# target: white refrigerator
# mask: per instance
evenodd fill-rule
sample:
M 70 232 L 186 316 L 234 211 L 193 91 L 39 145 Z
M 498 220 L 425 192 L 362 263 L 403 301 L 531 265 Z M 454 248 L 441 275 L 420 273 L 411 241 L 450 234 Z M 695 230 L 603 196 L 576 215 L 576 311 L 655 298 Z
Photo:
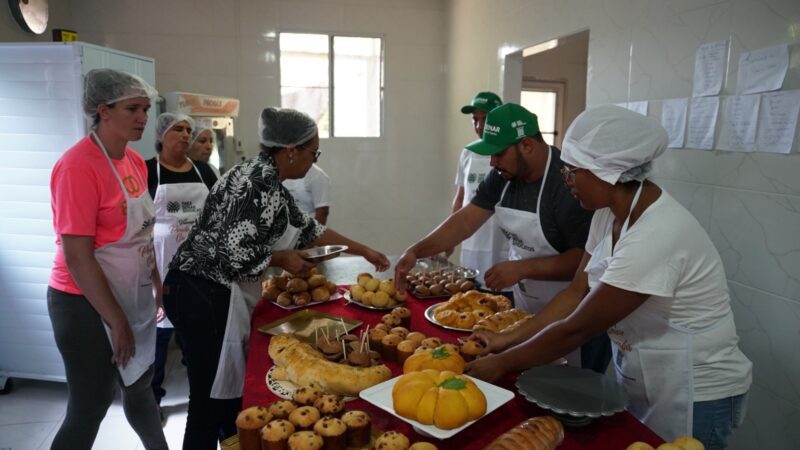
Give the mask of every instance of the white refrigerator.
M 83 77 L 89 70 L 97 68 L 113 68 L 136 74 L 155 86 L 154 59 L 79 42 L 64 43 L 0 43 L 0 390 L 5 389 L 9 377 L 65 381 L 65 375 L 62 360 L 55 343 L 46 304 L 46 289 L 55 252 L 55 235 L 53 231 L 49 183 L 52 168 L 63 153 L 89 132 L 81 107 Z M 149 122 L 142 139 L 130 144 L 146 159 L 154 155 L 155 108 L 151 108 Z

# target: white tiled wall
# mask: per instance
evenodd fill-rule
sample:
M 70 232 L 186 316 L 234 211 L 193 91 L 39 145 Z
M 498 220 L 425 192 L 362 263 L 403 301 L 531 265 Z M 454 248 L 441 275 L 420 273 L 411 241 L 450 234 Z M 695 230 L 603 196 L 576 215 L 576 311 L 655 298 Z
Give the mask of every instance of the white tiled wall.
M 257 116 L 263 106 L 280 105 L 277 31 L 326 32 L 380 36 L 385 39 L 385 82 L 384 137 L 374 139 L 328 139 L 321 142 L 322 157 L 319 164 L 332 177 L 332 205 L 329 223 L 334 229 L 389 254 L 397 254 L 432 229 L 449 211 L 455 162 L 445 161 L 444 143 L 444 104 L 446 36 L 446 1 L 333 0 L 327 1 L 293 0 L 141 0 L 133 2 L 109 2 L 105 0 L 73 0 L 71 25 L 87 41 L 153 57 L 156 61 L 157 87 L 162 92 L 178 90 L 241 98 L 241 109 L 236 132 L 249 156 L 257 153 Z
M 731 39 L 730 65 L 723 94 L 731 94 L 735 85 L 738 57 L 741 52 L 789 42 L 792 62 L 783 89 L 800 89 L 800 3 L 793 0 L 756 1 L 746 0 L 604 0 L 500 0 L 489 2 L 454 0 L 450 5 L 448 97 L 445 102 L 451 111 L 477 89 L 502 89 L 502 54 L 589 28 L 590 33 L 587 105 L 649 99 L 651 115 L 659 117 L 662 99 L 691 96 L 695 49 L 704 42 Z M 671 150 L 656 164 L 657 181 L 693 212 L 717 245 L 726 266 L 742 349 L 754 362 L 754 382 L 746 424 L 733 435 L 732 449 L 798 448 L 800 413 L 800 351 L 797 344 L 800 333 L 800 162 L 797 138 L 791 155 L 726 153 L 721 151 Z M 471 137 L 455 115 L 450 115 L 446 143 L 453 159 L 458 145 Z

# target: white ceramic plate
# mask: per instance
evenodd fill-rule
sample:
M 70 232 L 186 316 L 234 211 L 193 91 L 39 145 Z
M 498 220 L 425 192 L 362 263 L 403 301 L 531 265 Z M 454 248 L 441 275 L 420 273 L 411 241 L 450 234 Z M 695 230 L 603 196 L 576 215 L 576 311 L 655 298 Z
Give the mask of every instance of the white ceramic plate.
M 326 246 L 315 247 L 308 249 L 302 250 L 304 255 L 303 258 L 310 262 L 316 263 L 335 258 L 341 253 L 347 250 L 349 246 L 341 245 L 324 245 Z
M 267 372 L 266 377 L 266 383 L 269 390 L 277 396 L 283 399 L 292 400 L 294 392 L 298 387 L 297 385 L 289 381 L 280 381 L 274 379 L 273 374 L 276 366 L 272 366 Z M 343 397 L 345 401 L 350 401 L 356 399 L 356 397 L 348 397 Z
M 276 306 L 285 310 L 294 310 L 298 309 L 305 308 L 316 305 L 323 304 L 339 300 L 345 297 L 339 289 L 335 293 L 330 296 L 329 300 L 316 302 L 311 302 L 304 305 L 295 305 L 283 306 L 275 301 L 271 302 Z
M 508 390 L 465 375 L 466 377 L 471 379 L 484 394 L 487 401 L 487 407 L 486 414 L 482 417 L 474 421 L 468 422 L 461 427 L 449 430 L 440 429 L 432 425 L 425 425 L 418 422 L 401 416 L 396 414 L 393 407 L 392 392 L 394 385 L 400 377 L 396 377 L 364 390 L 360 392 L 360 397 L 400 419 L 410 424 L 420 433 L 440 439 L 446 439 L 453 436 L 471 425 L 475 422 L 484 418 L 514 397 L 514 393 Z
M 432 323 L 440 327 L 447 329 L 466 332 L 472 332 L 472 329 L 468 329 L 456 327 L 452 326 L 444 325 L 435 320 L 434 313 L 438 307 L 447 302 L 442 302 L 431 305 L 427 308 L 424 313 L 425 318 Z
M 383 307 L 378 307 L 365 304 L 352 299 L 350 291 L 346 290 L 343 294 L 343 298 L 349 303 L 368 309 L 380 311 L 389 311 L 397 307 L 403 306 L 405 302 L 403 301 L 397 301 L 397 303 L 391 306 Z

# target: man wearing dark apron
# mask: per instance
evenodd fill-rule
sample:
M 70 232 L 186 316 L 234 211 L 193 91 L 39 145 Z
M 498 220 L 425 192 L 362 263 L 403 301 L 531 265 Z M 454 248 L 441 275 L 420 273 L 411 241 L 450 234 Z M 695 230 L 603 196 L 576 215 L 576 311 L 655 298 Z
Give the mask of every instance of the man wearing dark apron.
M 494 216 L 511 247 L 509 259 L 493 266 L 485 275 L 486 288 L 497 291 L 513 288 L 515 308 L 535 313 L 542 309 L 556 293 L 567 286 L 580 262 L 591 221 L 592 213 L 581 208 L 560 179 L 560 150 L 543 142 L 536 115 L 517 104 L 507 103 L 492 110 L 487 116 L 482 138 L 466 146 L 469 151 L 489 157 L 493 169 L 479 186 L 472 202 L 450 217 L 426 238 L 410 247 L 398 262 L 395 279 L 402 282 L 417 258 L 429 256 L 457 244 L 473 234 L 485 221 Z M 610 358 L 610 347 L 605 332 L 568 357 L 569 364 L 604 372 Z

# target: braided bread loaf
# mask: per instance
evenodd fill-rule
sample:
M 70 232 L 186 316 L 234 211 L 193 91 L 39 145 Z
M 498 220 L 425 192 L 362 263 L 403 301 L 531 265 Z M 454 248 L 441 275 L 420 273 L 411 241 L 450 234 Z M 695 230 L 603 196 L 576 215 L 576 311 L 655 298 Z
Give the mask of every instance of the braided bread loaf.
M 508 331 L 513 326 L 517 323 L 531 316 L 531 315 L 523 311 L 516 309 L 510 309 L 510 310 L 498 312 L 494 314 L 490 315 L 479 321 L 473 326 L 473 330 L 477 331 L 482 330 L 486 330 L 496 332 Z
M 554 450 L 563 440 L 564 436 L 564 432 L 562 424 L 554 418 L 549 416 L 540 416 L 528 419 L 501 435 L 489 444 L 484 450 Z

